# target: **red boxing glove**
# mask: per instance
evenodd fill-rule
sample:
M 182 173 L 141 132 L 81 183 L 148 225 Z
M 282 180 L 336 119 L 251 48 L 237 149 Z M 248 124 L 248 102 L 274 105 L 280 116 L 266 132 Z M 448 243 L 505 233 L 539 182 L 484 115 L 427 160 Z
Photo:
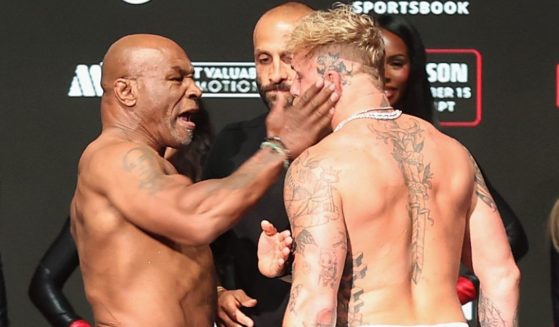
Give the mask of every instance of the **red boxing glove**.
M 477 290 L 476 286 L 474 282 L 468 278 L 464 276 L 459 276 L 456 287 L 457 291 L 457 294 L 461 304 L 463 305 L 467 303 L 476 299 L 477 297 Z
M 91 326 L 87 321 L 83 320 L 75 320 L 77 321 L 73 321 L 69 326 L 70 327 L 91 327 Z

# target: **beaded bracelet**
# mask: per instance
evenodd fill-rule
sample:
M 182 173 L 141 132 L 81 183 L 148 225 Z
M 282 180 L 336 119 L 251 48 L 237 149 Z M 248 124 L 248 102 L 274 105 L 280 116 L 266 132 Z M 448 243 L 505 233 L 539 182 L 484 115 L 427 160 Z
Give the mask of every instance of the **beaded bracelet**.
M 289 160 L 289 153 L 285 146 L 279 137 L 269 137 L 263 142 L 262 142 L 260 147 L 261 149 L 265 148 L 269 148 L 273 150 L 273 151 L 282 155 L 285 157 L 284 164 L 284 168 L 288 168 L 290 163 Z
M 286 154 L 288 158 L 290 158 L 289 153 L 289 152 L 287 149 L 287 148 L 283 142 L 280 137 L 274 136 L 270 136 L 272 137 L 268 137 L 264 140 L 267 141 L 274 142 L 280 145 Z

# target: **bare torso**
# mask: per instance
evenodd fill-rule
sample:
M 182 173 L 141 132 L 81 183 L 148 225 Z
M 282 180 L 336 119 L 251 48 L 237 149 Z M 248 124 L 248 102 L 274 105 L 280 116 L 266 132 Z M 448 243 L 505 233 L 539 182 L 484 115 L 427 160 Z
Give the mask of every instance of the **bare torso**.
M 339 182 L 334 186 L 340 195 L 348 240 L 348 252 L 339 292 L 337 322 L 339 326 L 370 324 L 427 324 L 465 321 L 455 288 L 459 268 L 466 221 L 474 186 L 473 171 L 466 151 L 454 140 L 445 136 L 423 121 L 402 115 L 395 123 L 371 120 L 357 120 L 330 136 L 313 149 L 311 153 L 316 156 L 334 156 Z
M 149 233 L 131 222 L 129 218 L 117 209 L 100 188 L 91 167 L 95 156 L 111 156 L 115 151 L 106 149 L 117 146 L 118 140 L 102 136 L 88 147 L 80 161 L 80 172 L 75 195 L 71 205 L 72 231 L 80 256 L 80 265 L 84 281 L 86 296 L 92 307 L 97 326 L 167 326 L 171 327 L 196 326 L 212 326 L 215 314 L 215 277 L 211 252 L 208 246 L 195 247 L 178 245 L 163 237 Z M 158 163 L 166 174 L 176 173 L 171 165 L 161 158 Z M 120 186 L 116 184 L 103 187 L 116 188 Z

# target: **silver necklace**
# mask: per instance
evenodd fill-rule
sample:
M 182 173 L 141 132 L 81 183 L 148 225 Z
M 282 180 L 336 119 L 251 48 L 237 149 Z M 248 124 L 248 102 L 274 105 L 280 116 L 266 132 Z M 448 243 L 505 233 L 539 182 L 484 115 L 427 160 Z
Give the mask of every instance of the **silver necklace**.
M 348 123 L 353 120 L 358 119 L 367 119 L 388 120 L 392 120 L 398 118 L 402 114 L 402 110 L 393 110 L 386 112 L 383 110 L 394 109 L 388 105 L 387 107 L 380 107 L 369 109 L 351 114 L 351 115 L 339 123 L 337 125 L 334 129 L 334 133 L 335 132 L 340 129 Z

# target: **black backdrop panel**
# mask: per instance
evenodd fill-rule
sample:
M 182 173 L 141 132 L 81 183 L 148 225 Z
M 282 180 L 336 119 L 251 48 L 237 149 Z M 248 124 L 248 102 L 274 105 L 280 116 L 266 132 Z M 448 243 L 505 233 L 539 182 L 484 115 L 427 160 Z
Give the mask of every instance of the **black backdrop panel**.
M 1 32 L 0 150 L 0 245 L 7 283 L 9 314 L 14 326 L 47 326 L 26 295 L 31 275 L 38 261 L 63 224 L 75 182 L 76 164 L 82 150 L 99 132 L 99 91 L 95 86 L 102 57 L 108 46 L 122 35 L 133 33 L 155 33 L 170 37 L 183 46 L 197 66 L 199 76 L 208 91 L 204 101 L 216 130 L 230 122 L 252 117 L 264 110 L 261 100 L 254 96 L 252 61 L 252 29 L 260 14 L 282 1 L 204 1 L 152 0 L 140 5 L 133 5 L 121 0 L 92 1 L 80 0 L 37 1 L 3 1 L 0 5 Z M 403 14 L 417 26 L 429 51 L 427 71 L 432 80 L 443 130 L 468 146 L 486 171 L 491 180 L 521 218 L 530 240 L 531 250 L 520 264 L 523 275 L 520 311 L 520 323 L 527 326 L 550 325 L 548 242 L 545 238 L 545 219 L 559 191 L 557 126 L 559 122 L 558 83 L 559 46 L 556 20 L 559 4 L 556 0 L 514 2 L 498 1 L 354 1 L 355 10 L 386 12 Z M 79 312 L 90 318 L 78 273 L 74 274 L 65 290 Z M 327 8 L 333 1 L 304 1 L 315 8 Z

